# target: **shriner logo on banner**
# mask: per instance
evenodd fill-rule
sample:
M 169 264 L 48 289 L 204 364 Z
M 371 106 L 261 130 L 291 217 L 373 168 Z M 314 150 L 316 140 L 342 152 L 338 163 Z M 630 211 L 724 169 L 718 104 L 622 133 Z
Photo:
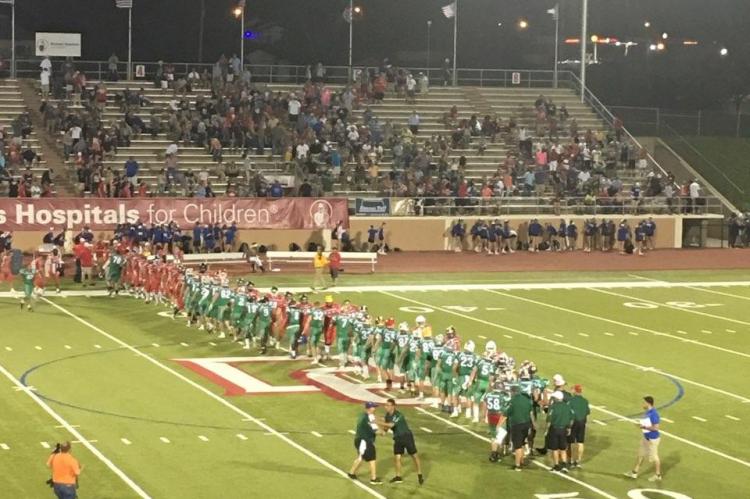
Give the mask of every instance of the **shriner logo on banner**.
M 91 199 L 58 198 L 54 199 L 0 199 L 0 225 L 5 230 L 47 230 L 50 225 L 72 227 L 87 225 L 95 229 L 110 229 L 119 224 L 141 222 L 148 225 L 160 225 L 175 222 L 184 228 L 199 224 L 236 224 L 239 229 L 332 229 L 335 221 L 342 221 L 348 227 L 348 204 L 346 199 L 291 198 L 274 200 L 251 198 L 195 198 Z

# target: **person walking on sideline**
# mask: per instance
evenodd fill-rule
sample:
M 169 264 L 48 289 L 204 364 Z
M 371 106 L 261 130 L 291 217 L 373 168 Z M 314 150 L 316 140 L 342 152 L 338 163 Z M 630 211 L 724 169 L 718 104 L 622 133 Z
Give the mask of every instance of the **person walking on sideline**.
M 314 291 L 318 288 L 326 290 L 324 274 L 326 268 L 329 264 L 329 260 L 323 253 L 323 247 L 318 245 L 317 251 L 313 258 L 313 265 L 315 274 L 313 284 L 311 289 Z
M 639 422 L 641 430 L 643 434 L 635 465 L 632 471 L 625 475 L 631 478 L 637 478 L 640 466 L 645 458 L 654 463 L 655 471 L 655 475 L 648 479 L 652 482 L 657 482 L 662 480 L 660 460 L 658 454 L 658 449 L 660 441 L 660 433 L 659 429 L 660 419 L 658 412 L 654 406 L 654 398 L 646 395 L 643 399 L 643 409 L 646 411 L 644 416 Z
M 590 413 L 589 401 L 581 395 L 582 391 L 582 385 L 576 384 L 573 389 L 573 396 L 568 400 L 568 404 L 572 410 L 574 415 L 574 419 L 569 438 L 571 467 L 576 468 L 581 468 L 581 463 L 584 452 L 584 446 L 587 418 Z
M 375 439 L 378 428 L 374 412 L 378 405 L 373 402 L 365 402 L 365 412 L 359 416 L 356 426 L 354 444 L 357 454 L 350 471 L 347 476 L 355 481 L 357 478 L 356 472 L 363 461 L 368 463 L 370 470 L 370 484 L 375 485 L 383 484 L 377 476 Z
M 393 398 L 387 399 L 385 422 L 382 426 L 387 430 L 391 430 L 393 433 L 394 444 L 393 448 L 395 464 L 395 471 L 396 475 L 389 481 L 392 483 L 399 483 L 403 482 L 401 457 L 406 452 L 410 455 L 413 461 L 417 472 L 418 481 L 421 486 L 424 482 L 424 478 L 422 473 L 420 460 L 417 451 L 413 435 L 407 424 L 406 419 L 401 412 L 396 409 L 396 402 Z
M 332 280 L 332 287 L 335 287 L 339 273 L 341 269 L 341 255 L 338 250 L 338 247 L 334 245 L 328 257 L 329 264 L 329 268 L 330 276 Z
M 47 466 L 51 469 L 52 475 L 51 481 L 54 493 L 58 499 L 77 499 L 78 478 L 83 468 L 75 458 L 70 454 L 71 446 L 70 442 L 64 442 L 50 455 L 47 461 Z

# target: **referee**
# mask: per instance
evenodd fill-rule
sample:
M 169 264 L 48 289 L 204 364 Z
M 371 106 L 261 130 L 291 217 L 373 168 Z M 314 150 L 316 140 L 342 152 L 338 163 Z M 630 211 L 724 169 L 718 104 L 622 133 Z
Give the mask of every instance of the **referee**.
M 357 451 L 357 456 L 347 476 L 353 480 L 357 479 L 356 472 L 363 461 L 368 463 L 370 470 L 370 484 L 375 485 L 379 485 L 383 482 L 377 477 L 376 466 L 376 454 L 375 443 L 376 433 L 378 426 L 375 420 L 374 410 L 378 405 L 373 402 L 365 402 L 365 412 L 361 414 L 357 421 L 354 444 Z
M 424 482 L 424 478 L 421 469 L 421 465 L 413 435 L 409 428 L 405 418 L 402 413 L 396 409 L 396 402 L 392 397 L 386 401 L 386 411 L 385 422 L 382 426 L 387 430 L 392 430 L 394 442 L 393 448 L 396 476 L 390 480 L 390 483 L 400 483 L 404 481 L 401 475 L 402 467 L 401 457 L 406 451 L 411 457 L 414 463 L 418 477 L 418 481 L 421 486 Z

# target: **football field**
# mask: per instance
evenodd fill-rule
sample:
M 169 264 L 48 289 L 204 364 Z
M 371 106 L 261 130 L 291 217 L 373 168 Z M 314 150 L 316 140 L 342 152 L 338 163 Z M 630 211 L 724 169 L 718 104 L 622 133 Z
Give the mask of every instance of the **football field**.
M 70 284 L 60 297 L 48 292 L 31 313 L 19 308 L 18 299 L 4 292 L 0 300 L 0 464 L 9 498 L 51 497 L 44 462 L 56 441 L 74 440 L 74 454 L 85 466 L 78 495 L 83 498 L 389 497 L 463 498 L 500 495 L 517 498 L 750 498 L 750 434 L 744 430 L 750 419 L 750 271 L 707 272 L 511 273 L 347 276 L 332 293 L 335 300 L 367 305 L 372 315 L 388 316 L 413 324 L 415 316 L 424 315 L 436 334 L 452 324 L 463 340 L 474 339 L 480 353 L 488 339 L 519 361 L 533 360 L 544 378 L 561 372 L 570 386 L 581 383 L 591 406 L 583 468 L 566 474 L 551 472 L 549 458 L 538 455 L 522 473 L 511 472 L 511 456 L 491 464 L 487 426 L 449 417 L 428 405 L 402 406 L 422 458 L 426 482 L 419 486 L 409 458 L 404 459 L 404 484 L 388 484 L 394 473 L 390 436 L 377 437 L 378 472 L 386 483 L 371 487 L 364 466 L 356 483 L 345 476 L 354 457 L 353 432 L 363 397 L 386 397 L 383 386 L 334 365 L 311 365 L 307 356 L 292 362 L 283 350 L 272 350 L 265 356 L 172 319 L 167 309 L 126 296 L 110 298 L 97 291 L 86 297 Z M 661 415 L 663 482 L 651 484 L 648 464 L 637 480 L 622 476 L 632 468 L 640 437 L 641 400 L 651 394 Z M 257 285 L 300 291 L 310 283 L 307 276 L 266 275 L 255 280 Z

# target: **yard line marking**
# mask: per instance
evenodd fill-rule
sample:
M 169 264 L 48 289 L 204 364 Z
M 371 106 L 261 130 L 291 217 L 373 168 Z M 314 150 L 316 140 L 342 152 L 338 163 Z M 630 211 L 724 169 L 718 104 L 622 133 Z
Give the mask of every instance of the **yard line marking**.
M 732 329 L 726 329 L 726 332 L 731 333 L 736 333 L 736 331 Z
M 209 441 L 208 437 L 207 437 L 203 435 L 198 435 L 198 439 L 200 439 L 202 441 L 207 442 Z
M 73 348 L 69 345 L 64 345 L 64 348 L 68 350 L 72 349 Z
M 121 442 L 125 445 L 131 445 L 132 443 L 131 441 L 126 438 L 121 438 Z
M 3 443 L 0 443 L 0 448 L 4 450 L 10 450 L 10 448 L 7 444 Z
M 95 439 L 91 439 L 93 440 L 88 440 L 88 442 L 96 443 L 99 441 Z M 75 443 L 81 443 L 81 441 L 77 440 L 73 440 L 70 442 Z
M 729 293 L 720 291 L 704 289 L 703 288 L 686 285 L 687 288 L 710 293 L 718 295 L 725 296 L 738 299 L 746 300 L 750 300 L 750 297 L 746 296 Z
M 55 425 L 54 427 L 57 429 L 63 429 L 67 427 L 63 425 L 62 425 Z M 71 424 L 70 427 L 75 428 L 80 428 L 80 425 L 75 425 Z
M 639 336 L 639 333 L 633 331 L 629 331 L 628 334 L 635 336 Z
M 589 335 L 585 333 L 578 333 L 580 336 L 585 337 L 589 337 Z
M 661 417 L 661 421 L 662 420 L 669 423 L 674 423 L 674 421 L 670 419 L 665 417 Z M 602 406 L 600 407 L 605 407 L 603 406 Z
M 37 350 L 42 350 L 42 347 L 37 345 L 38 346 L 33 347 Z
M 607 426 L 607 423 L 604 422 L 597 419 L 592 419 L 593 422 L 599 425 L 603 426 Z
M 12 347 L 8 346 L 5 347 L 6 351 L 11 351 L 13 350 Z
M 434 432 L 430 429 L 426 427 L 420 427 L 420 429 L 428 433 L 432 433 Z
M 216 343 L 211 341 L 211 342 L 208 343 L 212 346 L 217 346 L 217 345 Z
M 485 339 L 486 341 L 487 337 L 483 335 L 479 335 L 477 336 L 481 339 Z
M 685 331 L 681 330 L 677 330 L 676 332 L 683 335 L 687 335 L 688 333 Z
M 168 438 L 164 437 L 160 437 L 160 441 L 161 441 L 166 444 L 169 444 L 170 442 L 170 440 Z
M 604 335 L 612 337 L 615 336 L 614 334 L 609 332 L 605 332 Z
M 357 433 L 353 430 L 349 429 L 348 431 L 349 433 L 354 435 L 355 434 Z
M 235 435 L 237 438 L 244 441 L 248 440 L 247 436 L 246 436 L 243 434 L 239 433 Z
M 326 460 L 271 427 L 267 424 L 253 417 L 247 412 L 241 409 L 205 387 L 190 379 L 154 358 L 146 354 L 129 344 L 112 335 L 50 300 L 46 298 L 42 298 L 45 302 L 101 335 L 111 340 L 158 367 L 173 375 L 239 415 L 249 419 L 262 428 L 330 470 L 371 495 L 379 499 L 386 499 L 386 497 L 369 486 L 359 481 L 351 481 L 344 470 L 338 468 Z M 149 497 L 141 491 L 144 498 Z M 10 375 L 13 380 L 18 381 Z
M 750 467 L 750 462 L 741 459 L 730 455 L 709 447 L 699 444 L 692 440 L 684 438 L 664 430 L 660 429 L 661 434 L 668 436 L 678 441 L 712 454 L 742 465 L 746 467 Z M 610 415 L 611 416 L 620 418 L 620 421 L 623 421 L 631 423 L 639 423 L 638 419 L 628 419 L 612 411 L 599 406 L 590 406 L 595 409 Z
M 736 421 L 740 421 L 740 418 L 734 417 L 736 416 L 729 415 L 725 415 L 725 417 L 731 420 Z
M 40 443 L 43 448 L 48 449 L 50 448 L 50 444 L 48 442 L 44 441 L 40 442 Z
M 189 346 L 189 344 L 184 342 L 181 342 L 180 345 L 185 347 Z
M 102 345 L 97 344 L 96 345 L 95 343 L 94 348 L 99 349 L 103 348 L 100 346 Z
M 436 419 L 467 433 L 484 442 L 491 443 L 492 440 L 469 429 L 457 424 L 438 415 L 432 413 L 420 407 L 416 407 L 416 410 L 420 412 Z M 608 499 L 616 499 L 616 497 L 603 490 L 571 476 L 562 474 L 555 474 L 559 477 L 575 483 L 592 491 Z M 543 463 L 533 459 L 531 462 L 544 469 L 549 471 L 551 468 Z
M 161 346 L 157 343 L 152 343 L 153 348 L 154 347 L 158 347 L 157 348 Z
M 567 348 L 599 358 L 631 367 L 645 369 L 646 367 L 633 362 L 603 354 L 572 345 L 517 329 L 506 326 L 441 307 L 402 296 L 386 292 L 381 293 L 393 298 L 413 303 L 418 305 L 435 309 L 445 313 L 450 314 L 493 327 L 522 335 L 531 338 L 546 342 L 558 346 Z M 696 386 L 739 400 L 744 403 L 750 403 L 750 398 L 746 397 L 679 376 L 655 368 L 653 371 L 660 374 L 666 375 L 690 385 Z M 512 294 L 507 296 L 515 298 Z
M 488 290 L 488 292 L 509 298 L 511 298 L 526 302 L 585 317 L 596 320 L 598 320 L 612 324 L 654 334 L 655 335 L 675 339 L 676 337 L 670 334 L 604 317 L 593 315 L 588 313 L 551 304 L 544 302 L 497 291 Z M 696 340 L 679 338 L 680 341 L 743 357 L 750 358 L 750 354 L 703 342 Z M 609 294 L 611 293 L 595 289 L 591 290 Z M 630 298 L 634 300 L 640 300 L 635 298 Z
M 564 337 L 563 335 L 558 333 L 554 333 L 553 335 L 557 337 L 563 338 Z
M 510 335 L 505 334 L 503 335 L 505 338 L 512 339 L 514 338 Z
M 713 334 L 713 332 L 709 330 L 701 330 L 702 333 L 707 334 Z
M 692 416 L 692 418 L 700 422 L 706 422 L 708 421 L 704 418 L 697 416 Z
M 630 299 L 630 300 L 643 302 L 672 309 L 707 317 L 726 321 L 744 325 L 750 325 L 750 322 L 742 321 L 742 320 L 725 317 L 718 315 L 698 311 L 693 309 L 675 306 L 663 303 L 653 301 L 641 298 L 638 298 L 623 294 L 605 290 L 592 288 L 591 290 L 595 292 Z
M 322 438 L 323 436 L 323 435 L 316 431 L 311 431 L 311 434 L 319 438 Z
M 264 435 L 267 436 L 276 436 L 277 434 L 280 435 L 289 435 L 289 433 L 287 432 L 264 432 Z

